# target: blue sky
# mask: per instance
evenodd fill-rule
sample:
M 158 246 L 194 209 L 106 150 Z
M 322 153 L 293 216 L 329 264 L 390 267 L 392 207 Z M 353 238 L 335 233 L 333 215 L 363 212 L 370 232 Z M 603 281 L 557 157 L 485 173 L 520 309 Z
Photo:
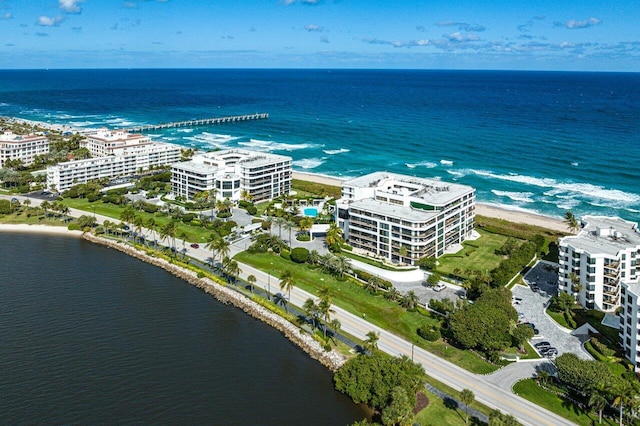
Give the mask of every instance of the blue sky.
M 567 70 L 600 71 L 640 71 L 640 0 L 554 0 L 414 1 L 358 0 L 0 0 L 0 68 L 162 68 L 166 67 L 247 68 L 369 68 Z

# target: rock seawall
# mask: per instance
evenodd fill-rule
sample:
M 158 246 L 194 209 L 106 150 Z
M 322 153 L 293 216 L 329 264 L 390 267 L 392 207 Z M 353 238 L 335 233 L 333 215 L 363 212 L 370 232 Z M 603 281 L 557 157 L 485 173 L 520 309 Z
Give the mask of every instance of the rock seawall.
M 285 319 L 239 293 L 207 278 L 199 278 L 195 272 L 182 268 L 163 259 L 150 256 L 144 252 L 124 243 L 85 233 L 83 239 L 112 248 L 150 264 L 163 269 L 210 294 L 222 303 L 230 304 L 241 309 L 252 317 L 256 318 L 280 331 L 292 342 L 302 349 L 312 358 L 317 360 L 332 371 L 335 371 L 343 365 L 346 359 L 343 355 L 334 350 L 329 352 L 325 351 L 321 344 L 313 338 Z

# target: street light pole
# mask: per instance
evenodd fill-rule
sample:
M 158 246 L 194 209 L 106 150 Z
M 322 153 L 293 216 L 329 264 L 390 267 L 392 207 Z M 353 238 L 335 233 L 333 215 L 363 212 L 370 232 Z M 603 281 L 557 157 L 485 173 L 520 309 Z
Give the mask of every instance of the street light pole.
M 268 275 L 268 285 L 267 296 L 268 300 L 272 300 L 270 298 L 270 283 L 271 271 L 273 270 L 269 270 Z

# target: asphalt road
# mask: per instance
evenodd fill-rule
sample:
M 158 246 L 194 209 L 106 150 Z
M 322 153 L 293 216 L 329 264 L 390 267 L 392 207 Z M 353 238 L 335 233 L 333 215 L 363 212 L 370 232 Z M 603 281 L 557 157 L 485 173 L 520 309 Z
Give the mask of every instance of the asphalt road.
M 572 425 L 575 424 L 547 410 L 513 394 L 510 390 L 501 388 L 491 383 L 484 376 L 471 373 L 418 347 L 395 335 L 370 323 L 360 316 L 352 314 L 334 305 L 335 316 L 342 324 L 342 330 L 365 341 L 367 332 L 373 331 L 379 334 L 378 349 L 394 356 L 405 355 L 422 364 L 427 374 L 457 390 L 468 389 L 473 391 L 477 401 L 512 415 L 525 425 L 534 426 L 546 425 L 551 426 Z M 280 291 L 278 278 L 256 269 L 246 264 L 239 263 L 242 278 L 252 274 L 257 278 L 256 286 L 267 289 L 269 286 L 272 294 Z M 291 290 L 291 303 L 301 307 L 306 299 L 318 297 L 296 287 Z M 188 250 L 188 255 L 202 261 L 210 257 L 210 253 L 201 248 Z M 75 217 L 89 213 L 72 209 L 70 215 Z M 98 222 L 106 220 L 115 221 L 111 218 L 96 214 Z M 184 243 L 180 240 L 176 240 L 176 246 L 181 247 Z M 40 200 L 31 199 L 33 205 L 39 204 Z M 10 199 L 15 197 L 0 195 L 0 198 Z M 21 202 L 25 197 L 17 196 Z M 143 230 L 142 234 L 147 234 L 148 230 Z M 188 248 L 190 243 L 185 243 Z

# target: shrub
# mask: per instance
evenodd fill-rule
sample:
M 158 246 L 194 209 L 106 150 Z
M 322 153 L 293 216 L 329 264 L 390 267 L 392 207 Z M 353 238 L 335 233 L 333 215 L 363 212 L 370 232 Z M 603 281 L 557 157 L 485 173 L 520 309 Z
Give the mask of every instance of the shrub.
M 79 224 L 77 223 L 70 223 L 67 228 L 69 229 L 67 230 L 71 230 L 73 231 L 77 230 L 81 230 L 81 228 Z
M 204 272 L 200 271 L 197 272 L 197 277 L 200 278 L 204 278 L 205 276 Z
M 188 223 L 192 221 L 196 218 L 196 215 L 192 213 L 190 213 L 182 215 L 181 220 L 184 223 Z
M 155 205 L 147 203 L 146 202 L 143 206 L 143 210 L 148 213 L 156 213 L 159 209 L 159 207 Z
M 610 357 L 615 355 L 615 351 L 611 349 L 604 344 L 600 342 L 597 338 L 593 337 L 591 341 L 592 346 L 601 354 L 606 357 Z
M 309 250 L 303 247 L 299 247 L 291 250 L 290 256 L 291 260 L 292 260 L 297 263 L 305 263 L 307 260 L 309 256 Z
M 424 339 L 428 341 L 436 341 L 441 338 L 441 333 L 439 329 L 428 325 L 424 325 L 417 329 L 417 334 Z
M 296 239 L 299 241 L 306 242 L 310 241 L 310 236 L 307 234 L 301 234 L 296 237 Z
M 216 216 L 219 218 L 228 218 L 232 216 L 232 212 L 228 211 L 219 211 Z
M 291 260 L 291 255 L 289 251 L 283 250 L 282 250 L 280 254 L 281 257 L 286 260 Z
M 442 300 L 432 299 L 429 302 L 429 308 L 444 315 L 454 311 L 455 309 L 454 303 L 450 299 L 446 298 Z

